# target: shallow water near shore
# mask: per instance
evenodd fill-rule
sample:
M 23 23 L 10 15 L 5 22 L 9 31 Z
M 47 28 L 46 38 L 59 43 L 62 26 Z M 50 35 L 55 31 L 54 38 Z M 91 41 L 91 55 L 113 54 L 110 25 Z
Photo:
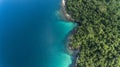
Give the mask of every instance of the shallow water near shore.
M 57 9 L 58 11 L 60 7 L 60 0 L 24 0 L 26 1 L 20 0 L 11 0 L 7 1 L 1 1 L 0 8 L 0 50 L 0 67 L 70 67 L 68 66 L 72 63 L 71 58 L 71 56 L 66 53 L 66 49 L 64 41 L 69 32 L 74 28 L 75 24 L 68 22 L 63 21 L 59 19 L 58 15 L 56 13 Z

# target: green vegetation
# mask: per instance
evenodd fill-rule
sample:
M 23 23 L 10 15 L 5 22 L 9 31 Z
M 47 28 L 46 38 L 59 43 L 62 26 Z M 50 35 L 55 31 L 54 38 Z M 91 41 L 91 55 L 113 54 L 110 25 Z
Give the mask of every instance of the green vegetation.
M 80 47 L 80 51 L 78 57 L 77 63 L 77 67 L 120 67 L 120 0 L 67 0 L 66 4 L 66 8 L 67 12 L 71 15 L 72 18 L 78 21 L 80 21 L 80 25 L 77 27 L 77 31 L 72 35 L 71 39 L 70 46 L 75 49 L 79 49 L 77 48 Z

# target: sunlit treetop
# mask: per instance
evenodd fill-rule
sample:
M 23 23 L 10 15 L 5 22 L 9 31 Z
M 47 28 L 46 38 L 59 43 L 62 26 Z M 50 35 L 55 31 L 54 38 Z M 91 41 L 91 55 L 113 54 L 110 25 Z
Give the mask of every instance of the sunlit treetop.
M 76 49 L 79 47 L 80 47 L 80 51 L 78 57 L 77 63 L 77 67 L 120 67 L 120 0 L 67 0 L 66 4 L 66 8 L 67 12 L 71 15 L 71 17 L 78 21 L 80 21 L 80 25 L 77 27 L 77 31 L 71 36 L 70 43 L 71 48 Z

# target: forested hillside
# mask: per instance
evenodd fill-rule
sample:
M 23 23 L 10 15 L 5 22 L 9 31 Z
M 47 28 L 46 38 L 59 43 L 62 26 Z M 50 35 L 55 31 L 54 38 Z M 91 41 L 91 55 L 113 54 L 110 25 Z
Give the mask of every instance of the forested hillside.
M 76 49 L 78 49 L 80 46 L 80 50 L 77 61 L 77 67 L 120 67 L 120 0 L 67 0 L 66 5 L 66 9 L 68 13 L 69 14 L 70 14 L 72 18 L 78 21 L 80 21 L 80 25 L 77 27 L 77 31 L 73 34 L 70 40 L 70 44 L 71 48 Z

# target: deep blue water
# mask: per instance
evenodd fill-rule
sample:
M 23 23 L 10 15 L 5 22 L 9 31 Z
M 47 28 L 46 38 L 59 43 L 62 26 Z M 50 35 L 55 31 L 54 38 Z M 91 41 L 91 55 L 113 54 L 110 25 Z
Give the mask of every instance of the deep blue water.
M 71 62 L 71 58 L 66 52 L 65 46 L 64 42 L 65 38 L 70 30 L 74 27 L 74 24 L 60 20 L 59 17 L 59 13 L 58 11 L 60 7 L 60 0 L 8 0 L 10 1 L 4 0 L 0 0 L 0 67 L 68 67 Z

